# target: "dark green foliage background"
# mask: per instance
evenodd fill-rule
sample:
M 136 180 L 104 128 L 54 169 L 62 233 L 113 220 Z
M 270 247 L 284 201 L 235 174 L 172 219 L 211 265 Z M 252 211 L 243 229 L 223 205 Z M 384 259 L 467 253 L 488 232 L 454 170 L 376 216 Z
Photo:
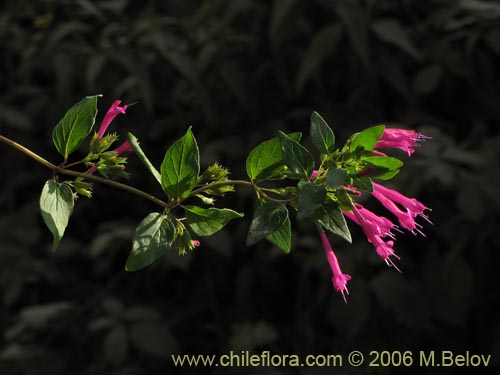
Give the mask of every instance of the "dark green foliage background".
M 353 245 L 336 238 L 333 242 L 345 272 L 352 274 L 348 306 L 334 290 L 319 238 L 310 225 L 294 223 L 294 244 L 289 256 L 267 243 L 244 247 L 250 217 L 231 223 L 223 233 L 204 239 L 201 247 L 181 259 L 173 252 L 144 271 L 128 274 L 124 270 L 135 224 L 155 209 L 150 202 L 98 185 L 92 202 L 80 197 L 58 252 L 51 254 L 51 236 L 38 213 L 38 196 L 50 173 L 21 154 L 0 145 L 0 374 L 165 374 L 171 367 L 170 353 L 224 353 L 243 349 L 292 354 L 346 353 L 352 350 L 448 350 L 492 354 L 497 366 L 500 360 L 500 317 L 498 292 L 500 176 L 500 5 L 495 1 L 347 1 L 319 0 L 231 1 L 165 0 L 47 1 L 5 0 L 0 11 L 0 132 L 55 162 L 61 158 L 50 145 L 52 129 L 68 108 L 86 95 L 105 94 L 99 103 L 99 120 L 115 98 L 139 102 L 111 126 L 123 136 L 132 130 L 155 165 L 160 166 L 165 149 L 192 125 L 205 167 L 216 161 L 228 166 L 236 179 L 245 176 L 244 159 L 253 146 L 282 132 L 308 131 L 310 113 L 316 109 L 333 128 L 339 145 L 353 132 L 378 123 L 415 128 L 434 138 L 408 159 L 402 173 L 395 178 L 393 186 L 431 206 L 434 226 L 424 225 L 428 238 L 404 236 L 397 241 L 403 275 L 385 267 L 359 230 L 353 226 Z M 157 183 L 134 157 L 128 162 L 133 184 L 161 195 Z M 250 191 L 242 189 L 219 204 L 249 213 L 255 204 Z M 309 369 L 306 373 L 331 373 L 340 369 Z M 285 373 L 284 369 L 264 368 L 257 373 Z M 379 204 L 368 203 L 378 213 L 384 212 Z M 311 139 L 305 135 L 304 143 L 311 148 Z M 393 373 L 394 368 L 374 373 Z

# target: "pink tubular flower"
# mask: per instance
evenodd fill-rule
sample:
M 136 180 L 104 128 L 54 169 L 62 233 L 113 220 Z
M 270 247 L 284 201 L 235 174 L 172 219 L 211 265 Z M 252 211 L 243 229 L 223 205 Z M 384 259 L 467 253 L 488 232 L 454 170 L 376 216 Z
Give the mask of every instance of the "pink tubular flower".
M 198 240 L 191 240 L 191 245 L 192 243 L 193 247 L 197 247 L 200 246 L 200 241 Z
M 317 170 L 313 170 L 310 177 L 310 181 L 314 181 L 317 177 L 319 173 L 319 171 Z
M 347 281 L 351 280 L 351 276 L 342 272 L 337 258 L 333 250 L 326 234 L 323 230 L 320 234 L 327 259 L 333 274 L 332 281 L 335 290 L 341 292 L 345 302 L 347 303 L 346 297 L 344 291 L 349 295 L 347 287 Z
M 401 226 L 415 235 L 419 233 L 425 236 L 420 229 L 422 226 L 414 221 L 416 217 L 420 216 L 432 224 L 428 218 L 424 213 L 425 210 L 431 210 L 420 202 L 413 198 L 409 198 L 394 190 L 385 187 L 376 183 L 373 183 L 374 190 L 372 194 L 382 205 L 397 217 Z M 398 205 L 398 204 L 404 208 L 403 211 Z
M 399 260 L 400 258 L 395 254 L 393 249 L 394 241 L 390 240 L 386 242 L 381 238 L 388 237 L 395 239 L 391 230 L 397 227 L 389 220 L 387 218 L 378 216 L 372 212 L 360 205 L 355 205 L 352 209 L 353 213 L 343 211 L 345 215 L 359 225 L 360 225 L 368 240 L 375 248 L 377 255 L 385 261 L 388 266 L 392 266 L 399 272 L 401 272 L 390 257 L 393 256 Z
M 117 152 L 118 156 L 119 155 L 126 152 L 133 152 L 133 149 L 129 141 L 127 140 L 114 150 L 112 151 Z
M 375 145 L 375 149 L 386 148 L 397 148 L 402 150 L 408 153 L 410 157 L 415 150 L 413 148 L 418 146 L 418 143 L 430 138 L 414 130 L 396 129 L 389 128 L 385 128 L 380 139 Z
M 128 105 L 125 105 L 121 107 L 119 105 L 121 102 L 121 100 L 115 100 L 111 106 L 108 110 L 101 123 L 101 125 L 98 132 L 98 140 L 100 140 L 103 136 L 107 129 L 110 124 L 118 114 L 125 114 Z

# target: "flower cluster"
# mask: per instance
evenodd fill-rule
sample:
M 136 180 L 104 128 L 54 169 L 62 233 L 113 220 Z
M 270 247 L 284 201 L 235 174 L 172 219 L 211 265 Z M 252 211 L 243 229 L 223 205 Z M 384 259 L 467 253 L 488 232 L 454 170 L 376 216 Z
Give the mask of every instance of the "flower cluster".
M 344 210 L 342 214 L 361 227 L 368 240 L 374 247 L 378 256 L 389 266 L 401 272 L 394 262 L 393 258 L 400 259 L 393 249 L 395 238 L 395 231 L 401 232 L 400 227 L 404 228 L 414 235 L 419 234 L 425 236 L 421 230 L 422 226 L 416 222 L 416 217 L 421 217 L 432 224 L 424 212 L 430 209 L 416 199 L 407 197 L 400 193 L 377 183 L 373 183 L 373 190 L 371 194 L 390 212 L 397 218 L 399 226 L 386 217 L 379 216 L 358 203 L 354 203 L 350 210 Z M 419 142 L 429 138 L 413 130 L 393 129 L 384 129 L 382 135 L 376 144 L 375 148 L 397 148 L 407 152 L 410 157 Z M 347 283 L 352 277 L 342 273 L 336 256 L 324 232 L 320 231 L 320 234 L 330 267 L 332 271 L 334 289 L 341 292 L 346 302 L 344 291 L 348 294 Z M 353 196 L 362 194 L 354 186 L 341 186 Z M 387 156 L 379 151 L 374 151 L 372 155 L 381 156 Z M 311 176 L 311 180 L 315 179 L 319 173 L 315 172 Z
M 402 150 L 408 153 L 408 156 L 411 156 L 415 150 L 414 151 L 414 147 L 420 146 L 418 143 L 430 138 L 419 133 L 414 130 L 396 129 L 385 129 L 381 137 L 377 143 L 375 147 L 376 149 L 389 148 L 397 148 Z

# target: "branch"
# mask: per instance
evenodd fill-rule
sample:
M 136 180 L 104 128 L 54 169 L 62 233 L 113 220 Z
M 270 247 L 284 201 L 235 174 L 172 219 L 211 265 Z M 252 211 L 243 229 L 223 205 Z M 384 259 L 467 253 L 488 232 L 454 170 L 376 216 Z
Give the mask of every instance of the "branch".
M 4 136 L 0 135 L 0 141 L 23 153 L 47 168 L 57 173 L 76 177 L 80 177 L 92 181 L 112 186 L 119 189 L 124 190 L 147 199 L 164 208 L 170 208 L 169 204 L 150 194 L 126 184 L 96 176 L 88 173 L 84 173 L 66 169 L 53 164 L 34 152 Z

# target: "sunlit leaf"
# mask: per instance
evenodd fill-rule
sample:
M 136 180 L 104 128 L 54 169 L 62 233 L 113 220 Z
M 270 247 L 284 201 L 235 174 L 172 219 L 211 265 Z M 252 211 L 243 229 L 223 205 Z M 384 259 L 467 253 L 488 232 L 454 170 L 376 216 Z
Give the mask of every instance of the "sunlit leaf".
M 299 189 L 298 204 L 297 219 L 302 220 L 312 215 L 325 201 L 327 195 L 327 191 L 322 185 L 316 184 L 312 182 L 307 182 L 302 184 L 301 184 Z
M 291 228 L 291 222 L 288 216 L 287 216 L 285 221 L 279 229 L 273 233 L 265 237 L 267 240 L 284 251 L 285 253 L 289 253 L 291 248 L 292 239 Z
M 329 154 L 334 151 L 335 143 L 335 137 L 333 132 L 326 122 L 317 112 L 313 112 L 311 119 L 311 124 L 310 131 L 312 140 L 314 144 L 319 151 L 324 154 Z
M 162 213 L 149 213 L 138 225 L 134 232 L 132 249 L 127 260 L 125 268 L 128 271 L 136 271 L 151 264 L 164 254 L 167 250 L 171 248 L 175 235 L 175 227 L 169 215 Z
M 90 133 L 94 125 L 97 112 L 97 99 L 99 95 L 86 97 L 69 109 L 53 130 L 52 136 L 54 145 L 58 151 L 64 158 L 66 160 L 70 154 L 76 150 Z
M 163 162 L 161 166 L 161 184 L 164 191 L 171 199 L 176 200 L 187 198 L 197 182 L 200 169 L 199 158 L 199 149 L 190 127 L 184 136 L 176 142 L 166 151 Z
M 243 214 L 237 212 L 230 209 L 209 208 L 207 209 L 195 206 L 184 206 L 187 221 L 193 232 L 199 236 L 209 236 L 221 230 L 230 220 L 243 217 Z
M 308 180 L 314 168 L 314 159 L 308 150 L 303 146 L 284 133 L 280 131 L 279 139 L 281 147 L 281 151 L 284 163 L 294 175 Z
M 246 161 L 246 167 L 247 175 L 253 180 L 259 180 L 273 176 L 283 167 L 283 160 L 279 138 L 277 137 L 263 142 L 250 151 Z M 294 140 L 299 141 L 301 137 L 301 133 L 292 133 L 287 135 Z
M 247 241 L 246 239 L 247 246 L 251 246 L 280 229 L 285 222 L 288 216 L 288 211 L 285 205 L 274 201 L 270 201 L 266 202 L 259 202 L 255 211 L 247 236 Z
M 159 183 L 161 184 L 161 175 L 158 171 L 149 160 L 141 148 L 137 139 L 133 134 L 129 132 L 128 135 L 128 139 L 135 153 L 142 162 Z
M 63 236 L 73 210 L 74 204 L 74 200 L 72 190 L 68 185 L 59 183 L 53 180 L 48 180 L 44 186 L 40 198 L 40 209 L 43 220 L 53 235 L 53 244 L 52 249 L 56 250 Z

